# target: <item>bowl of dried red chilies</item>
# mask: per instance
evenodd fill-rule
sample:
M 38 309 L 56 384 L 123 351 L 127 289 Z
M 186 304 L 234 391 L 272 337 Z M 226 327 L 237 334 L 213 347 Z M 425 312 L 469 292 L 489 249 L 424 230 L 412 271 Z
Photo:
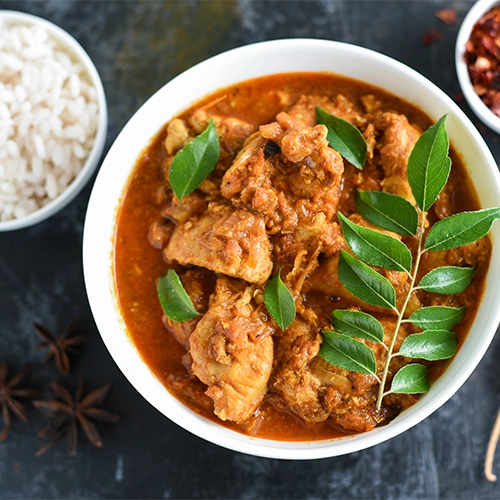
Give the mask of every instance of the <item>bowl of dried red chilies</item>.
M 496 132 L 500 134 L 500 0 L 478 0 L 471 9 L 464 20 L 458 34 L 455 53 L 457 74 L 461 88 L 466 99 L 471 108 L 481 121 Z

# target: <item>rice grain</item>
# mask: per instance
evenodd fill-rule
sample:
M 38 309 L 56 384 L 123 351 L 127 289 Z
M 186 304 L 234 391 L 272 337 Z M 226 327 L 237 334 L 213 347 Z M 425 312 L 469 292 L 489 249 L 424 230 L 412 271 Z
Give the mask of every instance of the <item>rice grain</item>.
M 99 116 L 97 101 L 97 93 L 81 63 L 72 59 L 63 46 L 50 36 L 48 30 L 42 27 L 10 24 L 0 21 L 0 221 L 24 217 L 57 197 L 74 179 L 81 169 L 93 146 L 97 130 Z

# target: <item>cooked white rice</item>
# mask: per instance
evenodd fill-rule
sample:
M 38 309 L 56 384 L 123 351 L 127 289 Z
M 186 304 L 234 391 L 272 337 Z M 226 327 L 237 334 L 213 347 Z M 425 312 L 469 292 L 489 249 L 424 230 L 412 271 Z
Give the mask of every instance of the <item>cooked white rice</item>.
M 46 29 L 38 26 L 8 25 L 0 20 L 0 221 L 24 217 L 58 196 L 72 181 L 81 169 L 94 143 L 98 122 L 97 94 L 82 64 L 72 59 L 68 52 L 51 37 Z

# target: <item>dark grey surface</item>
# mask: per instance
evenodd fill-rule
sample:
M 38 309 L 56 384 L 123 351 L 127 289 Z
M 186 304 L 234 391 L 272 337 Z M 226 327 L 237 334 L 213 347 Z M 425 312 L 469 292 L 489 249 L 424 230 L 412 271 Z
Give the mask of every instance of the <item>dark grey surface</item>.
M 495 340 L 477 370 L 455 396 L 430 418 L 402 435 L 376 447 L 344 457 L 305 462 L 262 459 L 231 452 L 194 437 L 160 415 L 127 382 L 103 346 L 89 310 L 82 274 L 81 249 L 84 216 L 91 188 L 90 184 L 62 213 L 30 229 L 0 234 L 0 356 L 18 368 L 26 360 L 33 362 L 37 371 L 33 381 L 40 386 L 60 377 L 53 367 L 42 367 L 30 323 L 35 319 L 58 331 L 76 315 L 82 318 L 81 328 L 91 339 L 73 363 L 70 384 L 83 375 L 92 387 L 110 381 L 114 387 L 105 407 L 123 416 L 118 426 L 100 427 L 105 445 L 100 451 L 81 439 L 78 456 L 68 459 L 64 443 L 37 459 L 33 454 L 44 443 L 35 435 L 47 420 L 30 409 L 30 425 L 15 422 L 8 440 L 0 446 L 0 498 L 361 498 L 372 499 L 409 498 L 483 499 L 500 497 L 500 485 L 488 483 L 483 475 L 483 461 L 488 439 L 500 401 L 500 380 L 497 360 L 500 355 L 500 339 Z M 473 1 L 321 1 L 294 2 L 220 1 L 136 2 L 0 1 L 0 8 L 26 11 L 50 19 L 76 37 L 92 57 L 102 77 L 108 99 L 109 121 L 107 149 L 134 111 L 156 90 L 183 70 L 208 57 L 228 49 L 256 41 L 289 37 L 311 37 L 344 41 L 374 49 L 403 62 L 427 76 L 453 98 L 460 92 L 454 69 L 454 44 L 459 25 Z M 479 124 L 463 101 L 460 105 L 472 119 L 499 160 L 500 156 L 499 136 Z M 447 27 L 434 16 L 436 9 L 454 6 L 458 12 L 458 23 Z M 422 35 L 436 27 L 445 37 L 430 46 L 422 45 Z M 500 458 L 495 469 L 500 473 Z

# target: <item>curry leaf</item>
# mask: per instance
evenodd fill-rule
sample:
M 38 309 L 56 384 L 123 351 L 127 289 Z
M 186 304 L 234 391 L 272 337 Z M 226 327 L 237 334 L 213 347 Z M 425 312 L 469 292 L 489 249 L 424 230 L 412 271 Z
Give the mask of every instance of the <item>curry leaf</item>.
M 324 341 L 320 348 L 319 355 L 325 359 L 329 363 L 344 369 L 360 373 L 376 375 L 376 362 L 375 357 L 370 348 L 363 343 L 350 337 L 329 331 L 323 331 Z
M 407 319 L 416 326 L 425 330 L 429 329 L 432 330 L 442 329 L 449 330 L 461 320 L 466 309 L 463 307 L 458 308 L 445 306 L 429 306 L 418 309 Z
M 335 329 L 342 334 L 367 340 L 378 343 L 383 343 L 384 337 L 384 331 L 382 325 L 377 319 L 370 315 L 360 311 L 342 310 L 338 309 L 333 312 L 332 317 L 332 324 Z
M 458 344 L 456 334 L 447 330 L 427 330 L 421 333 L 410 335 L 406 338 L 402 344 L 398 354 L 406 357 L 417 358 L 432 361 L 448 359 L 454 355 L 457 349 Z
M 464 212 L 453 215 L 438 222 L 430 229 L 425 242 L 424 249 L 433 251 L 452 249 L 475 241 L 486 235 L 489 231 L 494 221 L 500 218 L 500 208 L 489 208 L 471 212 Z
M 417 394 L 424 393 L 429 391 L 429 383 L 427 377 L 427 368 L 420 364 L 415 363 L 406 365 L 397 372 L 392 381 L 390 392 L 400 394 Z
M 269 312 L 279 327 L 284 330 L 290 325 L 295 318 L 296 312 L 296 308 L 292 294 L 283 282 L 280 277 L 281 268 L 268 282 L 264 291 L 264 302 Z
M 343 229 L 346 240 L 355 255 L 362 260 L 370 264 L 388 269 L 404 272 L 410 272 L 412 265 L 412 257 L 411 253 L 404 243 L 396 239 L 381 232 L 360 226 L 351 221 L 338 212 L 338 217 Z
M 431 271 L 422 278 L 418 286 L 421 289 L 432 292 L 444 294 L 454 294 L 462 292 L 470 283 L 474 272 L 474 268 L 449 266 L 444 266 Z
M 358 128 L 347 121 L 337 117 L 325 111 L 317 105 L 316 110 L 316 116 L 318 124 L 322 124 L 326 126 L 328 131 L 327 138 L 331 147 L 358 169 L 362 169 L 365 163 L 367 154 L 367 144 L 365 139 Z
M 177 153 L 172 162 L 169 169 L 169 181 L 175 194 L 180 200 L 195 190 L 201 183 L 214 169 L 219 159 L 220 151 L 220 145 L 216 130 L 212 119 L 210 119 L 207 129 L 201 134 L 191 141 L 181 150 Z
M 396 293 L 394 288 L 390 282 L 370 267 L 349 254 L 345 251 L 341 250 L 339 259 L 338 270 L 338 275 L 341 282 L 346 289 L 362 300 L 372 305 L 393 309 L 396 304 Z
M 366 219 L 372 223 L 384 229 L 395 232 L 403 236 L 412 236 L 416 235 L 418 223 L 418 213 L 414 206 L 402 197 L 393 194 L 380 191 L 369 192 L 365 191 L 357 191 L 356 198 L 356 205 L 359 213 Z
M 428 211 L 447 182 L 451 167 L 451 160 L 448 155 L 449 145 L 448 135 L 445 126 L 446 115 L 433 125 L 423 133 L 416 143 L 410 155 L 408 163 L 407 172 L 408 181 L 418 205 L 423 212 Z
M 171 268 L 165 276 L 159 279 L 157 285 L 158 297 L 164 313 L 171 319 L 176 322 L 183 322 L 194 318 L 199 315 L 184 288 L 176 272 Z

